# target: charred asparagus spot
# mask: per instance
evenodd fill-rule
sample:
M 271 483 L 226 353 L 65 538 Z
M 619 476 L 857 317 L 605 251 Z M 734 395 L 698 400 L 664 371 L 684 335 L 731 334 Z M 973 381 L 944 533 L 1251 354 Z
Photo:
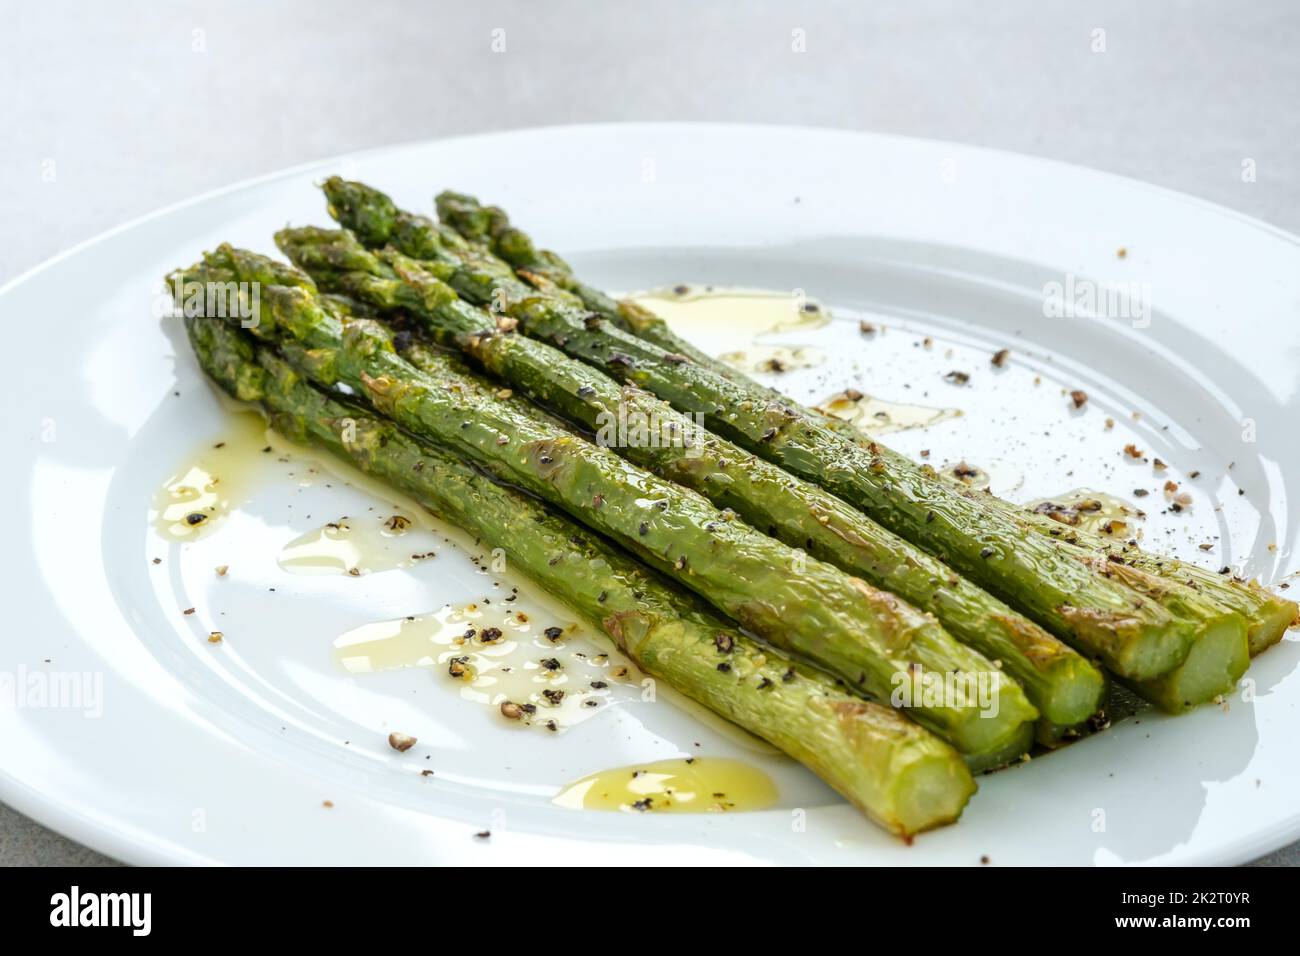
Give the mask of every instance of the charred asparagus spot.
M 698 494 L 665 481 L 541 417 L 523 413 L 514 399 L 498 399 L 495 387 L 447 367 L 439 376 L 418 370 L 397 355 L 385 330 L 370 320 L 341 321 L 322 310 L 314 294 L 305 288 L 263 284 L 250 333 L 276 346 L 295 365 L 323 386 L 345 385 L 404 428 L 447 447 L 568 512 L 578 520 L 613 538 L 759 635 L 821 663 L 864 693 L 907 705 L 917 721 L 939 733 L 979 764 L 1025 750 L 1037 713 L 1018 686 L 980 654 L 958 643 L 933 619 L 896 598 L 815 559 L 806 558 L 800 575 L 786 573 L 796 559 L 791 549 L 738 520 L 730 519 Z M 344 291 L 368 301 L 371 290 L 390 295 L 407 307 L 436 308 L 462 315 L 469 331 L 481 329 L 485 313 L 461 301 L 450 287 L 433 280 L 414 293 L 403 281 L 369 275 Z M 258 282 L 267 274 L 264 257 L 222 246 L 191 272 L 213 281 Z M 971 693 L 912 693 L 917 672 L 941 681 L 953 674 Z M 302 231 L 285 229 L 276 239 L 291 254 Z M 689 569 L 675 567 L 681 554 L 689 555 Z M 638 526 L 649 518 L 649 535 L 638 535 Z M 591 505 L 596 493 L 605 495 L 601 508 Z M 512 438 L 509 447 L 496 444 L 502 434 Z
M 1050 724 L 1074 726 L 1099 710 L 1105 683 L 1101 672 L 1062 642 L 934 558 L 890 532 L 813 483 L 804 481 L 712 434 L 649 393 L 628 385 L 621 387 L 604 374 L 540 342 L 516 336 L 466 333 L 460 309 L 445 317 L 441 309 L 419 311 L 425 330 L 442 344 L 463 350 L 496 376 L 601 438 L 625 457 L 665 478 L 700 492 L 721 508 L 731 508 L 750 524 L 932 612 L 957 639 L 1004 665 Z M 385 195 L 361 184 L 332 179 L 324 185 L 331 211 L 343 225 L 357 228 L 357 237 L 378 244 L 393 240 L 401 254 L 437 256 L 429 268 L 442 274 L 467 299 L 490 287 L 495 302 L 528 325 L 534 311 L 559 310 L 588 329 L 598 327 L 600 318 L 561 297 L 544 297 L 518 279 L 504 263 L 490 261 L 463 244 L 444 242 L 440 229 L 428 219 L 399 211 Z M 417 292 L 429 283 L 425 260 L 416 263 L 388 254 L 404 281 Z M 298 253 L 303 264 L 356 257 L 314 249 Z M 417 366 L 429 358 L 417 344 L 403 353 Z M 321 281 L 358 285 L 362 282 L 332 272 Z M 365 228 L 376 221 L 405 223 L 403 230 Z M 482 315 L 481 331 L 492 329 L 490 317 Z M 316 234 L 311 239 L 328 245 L 329 238 Z M 352 240 L 342 235 L 338 241 L 346 248 Z M 383 274 L 378 261 L 370 268 Z
M 970 774 L 956 752 L 897 711 L 858 699 L 839 689 L 831 677 L 790 660 L 778 650 L 757 644 L 696 600 L 603 539 L 527 495 L 491 481 L 473 465 L 441 449 L 418 442 L 391 422 L 315 388 L 281 356 L 224 323 L 191 317 L 186 326 L 202 367 L 221 387 L 238 400 L 258 403 L 275 428 L 290 440 L 322 448 L 413 497 L 420 504 L 491 546 L 509 546 L 514 566 L 621 647 L 647 673 L 800 760 L 886 829 L 905 836 L 955 820 L 974 789 Z M 735 672 L 727 676 L 715 670 L 717 635 L 728 635 Z M 522 718 L 519 705 L 502 706 L 504 718 Z M 765 679 L 773 685 L 759 693 L 750 686 Z
M 682 351 L 674 340 L 667 351 L 654 341 L 654 334 L 627 322 L 627 310 L 618 313 L 635 336 L 609 322 L 602 328 L 524 328 L 622 379 L 642 385 L 684 411 L 703 413 L 709 428 L 825 488 L 962 571 L 1036 621 L 1132 680 L 1165 676 L 1182 664 L 1200 637 L 1222 650 L 1190 675 L 1201 693 L 1237 669 L 1234 634 L 1247 626 L 1236 609 L 1254 603 L 1249 596 L 1234 602 L 1209 601 L 1177 579 L 1134 567 L 1119 580 L 1109 561 L 1081 559 L 1078 551 L 1035 532 L 977 493 L 957 489 L 934 473 L 858 433 L 843 428 L 781 397 L 742 375 L 721 372 L 710 362 L 673 363 L 666 353 Z M 438 199 L 443 222 L 526 273 L 535 285 L 576 293 L 588 309 L 598 310 L 600 302 L 575 280 L 559 258 L 539 251 L 497 209 L 486 209 L 469 197 L 446 193 Z M 980 551 L 993 545 L 995 557 L 980 558 Z M 622 357 L 618 364 L 608 361 L 614 351 Z M 762 436 L 775 426 L 777 433 L 766 440 Z

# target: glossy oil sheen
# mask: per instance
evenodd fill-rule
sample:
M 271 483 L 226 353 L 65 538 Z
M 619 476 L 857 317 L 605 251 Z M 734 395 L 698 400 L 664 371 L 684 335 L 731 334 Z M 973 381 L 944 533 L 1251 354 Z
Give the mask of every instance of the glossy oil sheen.
M 344 516 L 297 537 L 285 544 L 278 557 L 280 568 L 295 574 L 345 574 L 356 576 L 408 567 L 418 561 L 436 558 L 436 552 L 416 552 L 404 545 L 404 538 L 412 520 L 410 515 L 397 511 L 388 515 L 373 513 L 358 517 Z
M 1134 538 L 1141 540 L 1144 534 L 1140 524 L 1146 517 L 1146 512 L 1121 496 L 1085 488 L 1080 488 L 1026 503 L 1026 507 L 1047 514 L 1067 527 L 1074 527 L 1084 531 L 1124 540 Z
M 631 300 L 664 318 L 673 330 L 738 370 L 746 372 L 779 372 L 817 367 L 825 361 L 826 355 L 815 347 L 797 344 L 773 343 L 771 337 L 788 333 L 806 333 L 826 325 L 830 320 L 829 310 L 819 302 L 810 300 L 802 289 L 784 291 L 764 289 L 678 286 L 630 296 Z
M 841 390 L 817 402 L 814 407 L 818 410 L 850 423 L 869 435 L 881 435 L 917 428 L 925 428 L 962 415 L 959 408 L 938 408 L 901 402 L 886 401 L 855 390 Z
M 205 440 L 182 456 L 174 470 L 154 493 L 151 508 L 152 521 L 160 534 L 172 541 L 192 541 L 212 532 L 222 523 L 232 509 L 246 499 L 257 472 L 263 465 L 267 438 L 266 423 L 254 412 L 233 416 L 222 437 L 216 440 Z
M 565 786 L 553 801 L 556 805 L 575 809 L 645 813 L 725 813 L 764 810 L 776 803 L 778 796 L 775 785 L 767 775 L 744 762 L 720 758 L 676 758 L 612 769 L 591 774 Z
M 488 710 L 499 727 L 533 727 L 552 733 L 563 732 L 623 700 L 637 697 L 642 673 L 622 655 L 599 647 L 585 629 L 567 616 L 558 618 L 543 605 L 514 593 L 500 599 L 448 606 L 427 614 L 362 625 L 339 636 L 333 643 L 334 659 L 351 674 L 365 674 L 405 667 L 428 668 L 439 687 Z

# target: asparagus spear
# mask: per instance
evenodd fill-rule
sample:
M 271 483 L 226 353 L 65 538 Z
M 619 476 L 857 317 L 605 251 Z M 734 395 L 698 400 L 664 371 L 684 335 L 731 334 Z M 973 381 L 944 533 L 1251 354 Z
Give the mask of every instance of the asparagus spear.
M 587 307 L 641 338 L 672 352 L 689 356 L 694 362 L 742 385 L 754 401 L 777 393 L 694 348 L 672 332 L 663 320 L 632 303 L 615 303 L 608 295 L 578 280 L 568 265 L 555 253 L 536 249 L 528 236 L 510 224 L 505 212 L 495 207 L 483 207 L 472 197 L 448 192 L 438 196 L 437 205 L 442 220 L 467 239 L 486 245 L 514 267 L 536 274 L 577 295 Z M 1246 586 L 1214 576 L 1211 572 L 1159 558 L 1132 547 L 1125 549 L 1124 562 L 1151 575 L 1189 586 L 1210 601 L 1247 619 L 1249 646 L 1253 655 L 1279 640 L 1286 629 L 1297 621 L 1298 606 L 1273 595 L 1257 585 Z M 859 432 L 850 424 L 799 405 L 787 397 L 778 395 L 776 400 L 798 411 L 808 421 L 818 421 L 830 431 L 863 444 L 873 442 L 870 436 Z M 1193 606 L 1175 607 L 1177 613 L 1197 615 L 1202 612 Z M 1016 506 L 993 499 L 988 504 L 1018 511 Z M 1044 530 L 1042 521 L 1030 521 L 1029 526 Z M 1221 644 L 1226 643 L 1218 630 L 1211 630 Z M 1104 551 L 1118 558 L 1111 548 Z M 905 458 L 897 463 L 911 465 Z
M 474 197 L 445 190 L 435 200 L 439 218 L 464 239 L 487 248 L 515 269 L 539 276 L 576 297 L 585 308 L 608 320 L 617 327 L 658 346 L 667 352 L 683 356 L 723 377 L 744 384 L 754 395 L 763 394 L 767 400 L 780 402 L 822 422 L 825 428 L 855 439 L 859 434 L 852 424 L 798 403 L 774 389 L 756 382 L 726 363 L 708 354 L 674 332 L 664 320 L 649 310 L 629 301 L 617 301 L 602 290 L 582 282 L 559 255 L 549 250 L 538 250 L 528 235 L 512 225 L 505 211 L 495 206 L 484 207 Z M 377 211 L 381 218 L 372 223 L 362 223 L 363 227 L 383 228 L 385 211 L 373 203 L 365 203 L 361 212 Z M 330 182 L 341 181 L 335 176 L 326 186 L 328 193 Z M 393 240 L 396 244 L 401 237 L 399 233 Z
M 1034 711 L 1017 686 L 977 653 L 957 643 L 936 622 L 897 599 L 812 558 L 801 559 L 789 549 L 712 506 L 699 495 L 662 480 L 490 394 L 470 378 L 448 370 L 438 378 L 418 371 L 396 355 L 386 332 L 371 320 L 344 323 L 321 309 L 314 294 L 304 288 L 266 284 L 274 275 L 266 258 L 223 246 L 196 266 L 175 276 L 173 288 L 183 289 L 189 281 L 260 283 L 260 300 L 245 304 L 256 313 L 251 330 L 322 386 L 347 386 L 406 429 L 444 444 L 619 541 L 759 635 L 824 664 L 860 691 L 888 700 L 896 688 L 912 688 L 916 674 L 949 675 L 981 691 L 984 701 L 973 701 L 956 693 L 933 693 L 902 700 L 918 722 L 935 729 L 975 761 L 1026 744 Z M 458 302 L 451 289 L 443 297 Z M 801 574 L 787 571 L 802 564 Z
M 852 697 L 827 676 L 754 641 L 609 543 L 522 493 L 495 484 L 466 463 L 410 438 L 389 422 L 331 398 L 304 381 L 287 362 L 222 323 L 187 319 L 190 337 L 203 369 L 236 399 L 258 403 L 275 428 L 292 441 L 319 446 L 412 496 L 423 506 L 492 546 L 505 548 L 511 565 L 561 600 L 630 656 L 644 671 L 801 761 L 884 828 L 905 836 L 955 820 L 975 787 L 967 768 L 952 749 L 896 711 Z M 728 672 L 717 669 L 722 656 L 732 665 Z
M 582 282 L 567 263 L 555 252 L 537 249 L 528 235 L 512 225 L 503 209 L 494 206 L 484 207 L 474 197 L 445 190 L 435 198 L 439 219 L 466 239 L 486 246 L 513 268 L 542 276 L 557 286 L 575 295 L 587 309 L 600 315 L 622 328 L 658 345 L 667 351 L 686 356 L 697 364 L 711 369 L 726 377 L 738 376 L 738 372 L 674 333 L 663 320 L 651 312 L 632 303 L 618 302 L 602 290 Z M 325 184 L 327 192 L 341 194 L 346 185 L 336 177 Z M 378 209 L 374 202 L 357 205 L 361 211 Z M 358 233 L 365 237 L 367 223 L 359 223 Z M 383 226 L 381 221 L 374 224 L 376 228 Z
M 1023 685 L 1027 695 L 1050 724 L 1073 726 L 1099 710 L 1105 680 L 1099 671 L 1051 635 L 925 553 L 877 525 L 830 494 L 713 435 L 643 391 L 630 386 L 620 387 L 605 375 L 540 342 L 516 336 L 483 335 L 495 328 L 494 318 L 480 310 L 476 324 L 459 304 L 449 310 L 423 308 L 423 290 L 434 280 L 404 256 L 389 254 L 407 289 L 382 281 L 391 271 L 377 256 L 366 262 L 350 232 L 298 231 L 282 235 L 282 248 L 293 262 L 312 271 L 324 286 L 359 290 L 380 308 L 405 300 L 439 342 L 470 353 L 489 371 L 599 436 L 612 433 L 614 441 L 602 440 L 639 465 L 705 495 L 718 507 L 731 508 L 750 524 L 932 612 L 955 637 L 994 660 Z M 500 276 L 459 250 L 439 261 L 453 266 L 461 286 L 476 289 L 523 287 L 510 271 Z M 333 211 L 346 223 L 373 224 L 377 217 L 350 214 L 344 209 L 357 205 L 336 196 L 340 188 L 354 194 L 361 186 L 333 179 L 326 184 Z M 434 246 L 416 238 L 436 229 L 426 218 L 421 229 L 405 229 L 404 249 L 425 250 Z M 336 271 L 329 263 L 365 266 L 365 272 Z M 419 347 L 403 351 L 408 360 L 421 367 Z M 409 227 L 422 217 L 407 217 Z
M 1040 534 L 1077 548 L 1083 560 L 1105 561 L 1113 573 L 1186 618 L 1212 622 L 1226 613 L 1234 614 L 1243 624 L 1240 628 L 1224 627 L 1206 628 L 1199 634 L 1185 659 L 1178 667 L 1158 677 L 1140 681 L 1129 681 L 1127 686 L 1166 711 L 1180 713 L 1231 692 L 1248 667 L 1252 651 L 1251 634 L 1263 635 L 1277 619 L 1276 611 L 1239 588 L 1233 601 L 1216 601 L 1194 575 L 1153 575 L 1140 559 L 1149 558 L 1132 546 L 1131 551 L 1138 561 L 1107 549 L 1105 539 L 1069 529 L 1062 535 L 1062 524 L 986 494 L 982 502 L 1032 534 Z M 1274 599 L 1277 606 L 1290 603 Z
M 1112 560 L 1164 578 L 1181 582 L 1207 599 L 1235 611 L 1248 621 L 1248 651 L 1252 657 L 1280 641 L 1287 629 L 1300 623 L 1300 606 L 1267 590 L 1254 580 L 1246 581 L 1230 577 L 1227 573 L 1219 574 L 1193 563 L 1162 557 L 1143 551 L 1130 541 L 1119 542 L 1064 525 L 1048 517 L 1017 509 L 1029 527 L 1097 555 L 1105 555 Z

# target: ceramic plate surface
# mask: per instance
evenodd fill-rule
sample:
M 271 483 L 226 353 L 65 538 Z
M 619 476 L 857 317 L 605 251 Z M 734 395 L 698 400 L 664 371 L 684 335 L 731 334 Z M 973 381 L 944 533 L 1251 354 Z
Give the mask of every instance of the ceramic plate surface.
M 271 253 L 271 234 L 286 223 L 327 223 L 316 182 L 332 172 L 366 180 L 426 212 L 436 191 L 454 187 L 495 203 L 597 285 L 625 291 L 685 284 L 800 290 L 831 307 L 833 322 L 767 340 L 824 352 L 823 364 L 770 377 L 802 400 L 850 387 L 890 401 L 961 410 L 962 416 L 885 440 L 940 467 L 964 461 L 984 467 L 996 492 L 1023 502 L 1084 486 L 1139 501 L 1146 546 L 1279 583 L 1295 568 L 1299 502 L 1300 249 L 1294 236 L 1183 195 L 1054 162 L 936 142 L 818 130 L 708 125 L 622 125 L 527 130 L 386 149 L 293 170 L 171 207 L 77 248 L 0 289 L 0 312 L 10 361 L 0 498 L 10 506 L 3 581 L 9 618 L 0 647 L 0 799 L 70 836 L 129 863 L 869 863 L 1225 863 L 1250 859 L 1300 836 L 1298 644 L 1289 639 L 1260 658 L 1233 699 L 1175 720 L 1147 713 L 1054 754 L 984 778 L 960 823 L 905 845 L 878 832 L 806 771 L 672 701 L 623 686 L 595 716 L 558 735 L 510 728 L 421 667 L 358 675 L 339 666 L 331 644 L 352 627 L 493 594 L 473 545 L 421 530 L 438 558 L 362 577 L 290 575 L 276 561 L 284 543 L 340 515 L 379 515 L 393 503 L 297 459 L 270 454 L 227 523 L 192 545 L 168 543 L 149 520 L 154 494 L 189 458 L 233 434 L 231 416 L 204 381 L 174 323 L 154 316 L 160 276 L 223 240 Z M 579 813 L 550 803 L 561 784 L 603 768 L 692 753 L 740 758 L 769 773 L 780 793 L 773 809 L 729 816 Z M 1166 480 L 1192 493 L 1191 508 L 1170 512 Z M 406 754 L 388 747 L 392 730 L 420 738 Z M 525 600 L 544 608 L 545 595 L 521 585 Z M 1011 351 L 1002 370 L 988 360 L 1001 347 Z

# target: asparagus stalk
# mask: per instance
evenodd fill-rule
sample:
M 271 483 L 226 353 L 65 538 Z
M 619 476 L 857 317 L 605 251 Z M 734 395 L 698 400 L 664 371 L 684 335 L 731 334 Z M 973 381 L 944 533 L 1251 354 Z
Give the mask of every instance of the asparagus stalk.
M 1095 555 L 1105 555 L 1112 561 L 1129 565 L 1147 573 L 1180 582 L 1209 600 L 1232 610 L 1246 619 L 1249 654 L 1253 657 L 1280 641 L 1287 629 L 1300 623 L 1300 606 L 1267 590 L 1254 580 L 1246 581 L 1217 573 L 1193 563 L 1154 555 L 1144 551 L 1131 541 L 1117 541 L 1061 524 L 1047 516 L 1016 509 L 1022 520 L 1035 530 L 1081 548 Z M 1007 509 L 1016 507 L 999 500 Z
M 313 272 L 324 286 L 365 290 L 376 306 L 390 307 L 403 298 L 417 301 L 412 310 L 438 342 L 470 353 L 489 371 L 598 436 L 625 457 L 667 479 L 701 492 L 717 506 L 734 510 L 751 525 L 935 614 L 950 634 L 1004 666 L 1051 725 L 1076 726 L 1098 710 L 1105 690 L 1103 674 L 1071 649 L 985 591 L 812 483 L 806 482 L 712 434 L 651 395 L 631 386 L 618 387 L 608 376 L 540 342 L 517 336 L 483 335 L 496 327 L 492 316 L 478 311 L 476 325 L 467 321 L 464 308 L 424 310 L 420 290 L 434 280 L 404 256 L 387 254 L 409 289 L 397 291 L 389 283 L 372 281 L 390 272 L 377 256 L 365 263 L 352 234 L 312 231 L 286 235 L 282 247 L 291 260 Z M 494 274 L 491 265 L 452 249 L 438 260 L 453 267 L 460 286 L 478 290 L 521 286 L 512 273 Z M 371 224 L 369 235 L 375 241 L 377 216 L 355 214 L 364 187 L 333 179 L 325 184 L 331 208 L 344 223 Z M 408 215 L 400 246 L 416 252 L 434 248 L 432 222 Z M 368 267 L 362 274 L 331 269 L 330 262 Z M 402 353 L 420 368 L 419 346 Z M 396 238 L 390 227 L 377 238 Z M 370 201 L 368 208 L 383 208 L 381 201 Z
M 752 380 L 720 359 L 710 355 L 675 333 L 661 317 L 633 302 L 616 300 L 602 290 L 582 282 L 559 255 L 549 250 L 538 250 L 528 235 L 512 225 L 505 211 L 495 206 L 484 207 L 474 197 L 445 190 L 435 200 L 439 218 L 465 240 L 488 249 L 512 268 L 538 276 L 571 294 L 588 310 L 606 319 L 617 327 L 676 355 L 681 355 L 727 379 L 742 383 L 755 395 L 762 394 L 769 400 L 783 403 L 814 419 L 820 420 L 826 428 L 856 440 L 859 434 L 852 424 L 798 403 L 774 389 Z M 360 224 L 364 228 L 382 228 L 385 215 L 372 203 L 367 203 L 362 211 L 379 210 L 380 219 Z M 399 233 L 393 237 L 396 244 L 401 238 Z
M 278 348 L 293 364 L 323 387 L 347 386 L 403 427 L 473 459 L 493 473 L 569 511 L 577 519 L 617 540 L 759 635 L 825 665 L 859 691 L 889 700 L 896 688 L 911 688 L 916 673 L 951 675 L 980 689 L 985 701 L 973 701 L 958 694 L 929 694 L 900 700 L 918 722 L 937 731 L 975 761 L 1025 744 L 1035 712 L 1017 686 L 977 653 L 957 643 L 936 622 L 898 599 L 813 558 L 801 559 L 788 548 L 717 509 L 700 496 L 658 478 L 542 419 L 527 415 L 450 369 L 438 378 L 418 371 L 396 355 L 386 332 L 371 320 L 353 320 L 345 324 L 321 309 L 314 294 L 304 288 L 267 284 L 269 259 L 223 246 L 200 264 L 175 276 L 177 289 L 192 280 L 261 284 L 251 333 Z M 458 303 L 451 289 L 442 297 Z M 787 571 L 802 564 L 801 574 Z
M 661 319 L 631 303 L 615 303 L 608 295 L 579 281 L 562 258 L 546 250 L 537 250 L 528 236 L 511 225 L 505 213 L 497 207 L 483 207 L 471 197 L 446 192 L 436 199 L 440 217 L 466 239 L 486 245 L 511 265 L 537 275 L 577 295 L 586 307 L 639 337 L 673 353 L 688 355 L 695 363 L 741 385 L 754 402 L 776 393 L 711 357 L 704 355 L 674 334 Z M 1126 549 L 1123 562 L 1152 576 L 1163 577 L 1197 591 L 1212 604 L 1245 617 L 1249 626 L 1248 637 L 1252 655 L 1276 642 L 1297 617 L 1297 606 L 1256 586 L 1245 586 L 1218 578 L 1203 569 L 1192 570 L 1133 549 Z M 787 397 L 777 396 L 778 401 L 798 412 L 808 422 L 819 422 L 825 429 L 862 444 L 873 445 L 872 439 L 844 422 L 800 406 Z M 1207 613 L 1206 606 L 1181 605 L 1177 588 L 1169 596 L 1149 587 L 1158 599 L 1173 603 L 1176 614 L 1202 616 Z M 1202 629 L 1223 646 L 1228 644 L 1212 616 Z M 986 502 L 992 507 L 1020 511 L 1016 506 L 994 500 Z M 1042 521 L 1031 521 L 1029 526 L 1043 531 Z M 899 456 L 896 465 L 916 467 Z M 1013 517 L 1021 521 L 1023 513 Z
M 1179 668 L 1151 681 L 1131 683 L 1129 687 L 1169 712 L 1180 713 L 1231 692 L 1249 666 L 1250 658 L 1280 640 L 1286 629 L 1296 622 L 1296 605 L 1264 590 L 1252 581 L 1248 586 L 1225 581 L 1205 569 L 1171 559 L 1159 559 L 1130 544 L 1119 544 L 1014 507 L 999 500 L 997 504 L 1030 530 L 1068 543 L 1092 560 L 1105 560 L 1116 568 L 1131 567 L 1144 574 L 1158 574 L 1163 581 L 1181 581 L 1190 596 L 1187 606 L 1195 614 L 1197 603 L 1211 613 L 1212 608 L 1228 608 L 1248 624 L 1243 638 L 1224 629 L 1208 631 L 1200 636 Z
M 686 356 L 695 363 L 730 378 L 740 375 L 735 369 L 699 349 L 687 340 L 675 334 L 663 320 L 650 311 L 628 302 L 619 302 L 602 290 L 582 282 L 567 263 L 555 252 L 537 249 L 529 236 L 512 225 L 503 209 L 494 206 L 484 207 L 474 197 L 445 190 L 435 200 L 439 219 L 467 240 L 485 246 L 515 269 L 542 276 L 558 287 L 570 292 L 588 309 L 627 331 L 656 344 L 667 351 Z M 341 193 L 347 185 L 336 177 L 325 184 L 327 192 Z M 382 228 L 382 219 L 373 223 L 358 223 L 358 231 L 364 238 L 366 227 Z M 374 203 L 359 205 L 361 211 L 377 209 Z
M 556 596 L 631 657 L 644 671 L 732 722 L 765 739 L 808 767 L 884 828 L 904 836 L 955 820 L 975 787 L 963 762 L 951 748 L 894 710 L 852 697 L 825 675 L 751 639 L 593 533 L 551 511 L 534 498 L 493 483 L 470 465 L 410 438 L 391 423 L 329 397 L 306 382 L 285 361 L 222 323 L 190 318 L 186 325 L 203 369 L 236 399 L 258 403 L 276 429 L 292 441 L 319 446 L 412 496 L 418 503 L 494 547 L 505 548 L 510 563 L 548 593 Z M 732 669 L 722 672 L 716 665 L 724 655 Z

